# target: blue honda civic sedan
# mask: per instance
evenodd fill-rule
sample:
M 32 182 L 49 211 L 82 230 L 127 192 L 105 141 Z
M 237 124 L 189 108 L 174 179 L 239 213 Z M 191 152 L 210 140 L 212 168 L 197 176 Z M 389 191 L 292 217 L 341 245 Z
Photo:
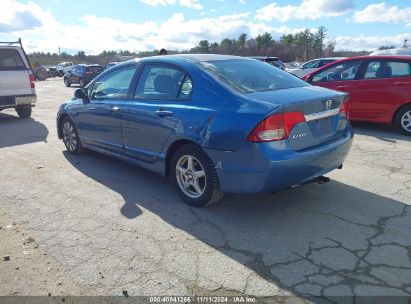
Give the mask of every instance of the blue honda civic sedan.
M 353 132 L 348 119 L 348 94 L 313 86 L 275 67 L 254 59 L 233 56 L 215 55 L 172 55 L 132 60 L 118 65 L 101 74 L 84 88 L 76 90 L 74 98 L 61 106 L 57 116 L 58 137 L 62 139 L 68 151 L 73 154 L 80 154 L 87 148 L 119 158 L 172 178 L 179 196 L 188 204 L 199 207 L 214 203 L 221 199 L 224 193 L 251 193 L 279 191 L 317 180 L 330 171 L 341 167 L 351 148 Z

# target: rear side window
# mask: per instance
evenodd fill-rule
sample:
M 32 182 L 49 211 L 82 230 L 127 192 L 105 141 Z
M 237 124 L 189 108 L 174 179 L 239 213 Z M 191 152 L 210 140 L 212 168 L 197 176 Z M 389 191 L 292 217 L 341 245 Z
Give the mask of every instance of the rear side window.
M 23 70 L 27 69 L 18 51 L 14 49 L 0 49 L 0 70 Z
M 387 78 L 398 77 L 411 76 L 411 70 L 410 63 L 406 62 L 398 61 L 370 61 L 367 66 L 364 78 L 367 79 L 372 79 Z
M 137 99 L 176 100 L 176 99 L 183 100 L 188 100 L 191 98 L 192 88 L 192 80 L 186 73 L 179 69 L 167 66 L 150 65 L 146 65 L 142 71 L 135 93 L 134 98 Z
M 97 73 L 102 71 L 102 67 L 98 66 L 94 66 L 92 67 L 88 67 L 87 66 L 86 71 L 89 72 Z
M 307 83 L 290 74 L 263 62 L 256 60 L 251 60 L 233 59 L 231 60 L 219 60 L 204 62 L 200 63 L 201 67 L 206 71 L 214 76 L 235 90 L 241 93 L 249 93 L 265 91 L 274 91 L 274 90 L 308 86 Z

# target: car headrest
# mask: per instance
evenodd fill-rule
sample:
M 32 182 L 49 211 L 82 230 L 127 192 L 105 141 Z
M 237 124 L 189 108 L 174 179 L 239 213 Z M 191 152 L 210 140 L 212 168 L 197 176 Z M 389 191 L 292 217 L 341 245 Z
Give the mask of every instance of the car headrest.
M 376 73 L 376 77 L 379 78 L 387 78 L 392 76 L 392 71 L 391 67 L 387 66 L 381 66 L 377 69 Z
M 169 95 L 169 97 L 177 97 L 177 83 L 171 76 L 167 75 L 158 75 L 154 80 L 154 89 L 158 92 L 160 93 Z

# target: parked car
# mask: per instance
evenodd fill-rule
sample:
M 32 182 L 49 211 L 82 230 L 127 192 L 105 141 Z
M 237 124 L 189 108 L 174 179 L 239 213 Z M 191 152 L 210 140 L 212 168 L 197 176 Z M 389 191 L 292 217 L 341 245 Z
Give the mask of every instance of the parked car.
M 252 56 L 254 57 L 250 57 L 250 58 L 262 61 L 272 65 L 276 67 L 282 69 L 280 70 L 285 70 L 285 65 L 278 57 L 266 56 Z
M 350 119 L 354 121 L 361 121 L 393 124 L 399 129 L 407 135 L 411 135 L 411 57 L 405 56 L 365 56 L 361 57 L 355 57 L 335 62 L 306 76 L 305 80 L 315 85 L 340 91 L 346 92 L 350 94 L 350 109 L 349 111 Z
M 97 64 L 92 65 L 78 64 L 80 65 L 76 65 L 69 71 L 64 75 L 64 82 L 67 87 L 69 87 L 73 84 L 79 84 L 82 88 L 86 85 L 93 79 L 103 71 L 103 67 L 100 65 L 95 65 Z
M 47 72 L 49 77 L 56 77 L 57 75 L 57 70 L 55 66 L 50 66 L 52 67 L 48 67 L 46 70 Z
M 283 63 L 285 64 L 285 68 L 287 72 L 290 69 L 296 69 L 300 67 L 300 66 L 304 63 L 295 61 L 293 62 Z
M 105 69 L 108 69 L 120 63 L 118 62 L 112 62 L 108 63 L 105 67 Z
M 72 62 L 64 62 L 60 63 L 56 66 L 57 74 L 59 77 L 63 77 L 65 73 L 71 70 L 74 65 Z
M 224 192 L 235 193 L 250 193 L 278 191 L 306 183 L 325 179 L 322 175 L 341 167 L 351 147 L 353 132 L 346 116 L 347 94 L 320 88 L 314 88 L 306 82 L 263 62 L 242 57 L 218 55 L 172 55 L 149 57 L 120 64 L 101 74 L 83 89 L 76 89 L 74 98 L 61 106 L 57 115 L 58 138 L 62 139 L 68 151 L 73 154 L 80 154 L 86 149 L 98 151 L 136 164 L 165 176 L 170 176 L 182 200 L 191 205 L 200 207 L 214 203 L 220 199 Z
M 345 57 L 332 57 L 330 58 L 325 58 L 315 59 L 307 62 L 303 64 L 297 68 L 286 69 L 286 71 L 300 78 L 302 78 L 308 74 L 326 65 L 335 61 L 343 59 Z
M 36 102 L 35 80 L 29 60 L 24 50 L 20 39 L 15 42 L 0 42 L 0 111 L 5 109 L 14 108 L 21 119 L 31 117 L 32 109 Z

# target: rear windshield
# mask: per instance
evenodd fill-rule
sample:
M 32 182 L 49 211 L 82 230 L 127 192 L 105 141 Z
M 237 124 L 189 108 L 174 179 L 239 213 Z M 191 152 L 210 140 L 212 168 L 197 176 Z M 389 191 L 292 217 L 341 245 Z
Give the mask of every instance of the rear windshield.
M 0 49 L 0 70 L 26 70 L 27 68 L 24 63 L 18 51 L 14 49 Z
M 101 72 L 102 68 L 101 66 L 94 66 L 92 67 L 87 67 L 86 71 L 96 73 Z
M 274 90 L 308 86 L 309 84 L 286 72 L 280 70 L 266 63 L 256 60 L 248 60 L 234 59 L 232 60 L 221 60 L 202 62 L 200 64 L 204 69 L 228 85 L 235 90 L 241 93 L 249 93 L 265 91 L 274 91 Z

